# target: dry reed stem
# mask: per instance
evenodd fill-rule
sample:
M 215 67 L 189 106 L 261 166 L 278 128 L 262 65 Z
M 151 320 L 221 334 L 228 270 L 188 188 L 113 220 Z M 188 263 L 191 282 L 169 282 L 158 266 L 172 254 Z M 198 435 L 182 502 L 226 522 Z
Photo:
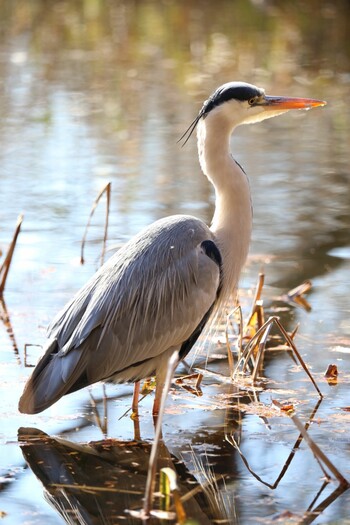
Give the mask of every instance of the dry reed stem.
M 6 283 L 7 278 L 11 263 L 18 236 L 20 232 L 21 227 L 23 220 L 23 216 L 21 213 L 18 217 L 15 230 L 13 236 L 13 237 L 4 260 L 0 268 L 0 298 L 3 295 Z
M 290 335 L 290 337 L 293 341 L 299 329 L 300 325 L 299 323 L 298 323 L 293 330 Z
M 203 378 L 203 374 L 202 374 L 198 372 L 179 377 L 175 380 L 175 384 L 179 386 L 188 392 L 198 397 L 202 396 L 202 391 L 200 387 Z M 192 380 L 195 379 L 195 384 L 193 388 L 191 385 L 185 383 L 185 381 Z
M 16 340 L 15 334 L 13 328 L 7 308 L 4 297 L 0 295 L 0 319 L 3 323 L 5 327 L 7 333 L 12 343 L 13 349 L 18 363 L 21 364 L 21 360 L 18 347 Z
M 272 318 L 269 318 L 262 327 L 259 328 L 246 346 L 243 353 L 241 357 L 238 361 L 233 375 L 233 380 L 238 372 L 242 361 L 243 361 L 242 370 L 245 371 L 248 366 L 249 359 L 253 357 L 254 350 L 256 346 L 259 342 L 265 331 L 268 325 L 272 322 Z
M 288 344 L 307 375 L 321 398 L 324 397 L 323 396 L 317 384 L 304 361 L 303 360 L 293 341 L 280 322 L 279 317 L 273 316 L 268 319 L 265 323 L 256 333 L 250 341 L 247 346 L 244 353 L 246 354 L 242 367 L 244 371 L 247 366 L 248 361 L 252 354 L 254 349 L 253 343 L 258 344 L 263 337 L 264 337 L 264 333 L 271 324 L 276 324 Z M 242 355 L 242 359 L 237 363 L 234 375 L 237 375 L 243 356 Z
M 289 333 L 291 340 L 295 341 L 294 340 L 294 339 L 299 329 L 300 325 L 299 323 L 298 323 L 290 334 Z M 293 352 L 292 351 L 291 354 L 290 354 L 293 360 L 297 365 L 298 363 L 297 359 Z M 287 349 L 291 347 L 290 346 L 288 342 L 286 340 L 286 345 Z
M 200 366 L 197 366 L 193 369 L 203 376 L 207 376 L 216 378 L 216 379 L 222 383 L 230 384 L 232 383 L 232 379 L 223 374 L 209 370 Z
M 238 348 L 238 357 L 239 359 L 242 352 L 242 333 L 243 321 L 242 310 L 239 304 L 238 306 L 234 308 L 231 312 L 226 315 L 226 327 L 225 331 L 226 341 L 226 347 L 227 351 L 228 361 L 230 372 L 230 377 L 234 376 L 233 375 L 234 369 L 234 362 L 230 344 L 229 339 L 229 328 L 230 318 L 238 312 L 239 314 L 239 335 L 238 339 L 239 343 Z M 231 321 L 231 325 L 233 329 L 233 325 Z
M 302 358 L 293 341 L 282 325 L 277 317 L 276 317 L 274 322 L 276 323 L 285 339 L 289 344 L 298 360 L 305 372 L 308 376 L 319 395 L 322 400 L 323 396 L 317 384 L 305 363 Z
M 185 503 L 191 499 L 198 494 L 201 493 L 205 492 L 206 487 L 210 485 L 210 481 L 204 481 L 206 482 L 201 482 L 201 484 L 190 490 L 181 496 L 181 503 Z M 225 476 L 228 477 L 230 476 L 227 474 L 225 475 L 216 475 L 214 478 L 214 482 L 221 481 Z
M 237 311 L 238 308 L 240 315 L 240 329 L 239 340 L 238 363 L 239 364 L 243 356 L 243 351 L 242 346 L 243 338 L 246 338 L 250 328 L 256 323 L 258 330 L 265 324 L 263 304 L 261 298 L 265 277 L 265 273 L 259 273 L 257 283 L 250 313 L 245 324 L 243 324 L 243 318 L 241 306 L 236 307 L 229 315 L 227 319 Z M 232 379 L 235 376 L 235 371 L 231 369 L 230 357 L 228 355 L 231 374 Z M 255 354 L 254 350 L 253 348 L 254 357 L 252 357 L 253 365 Z M 256 328 L 254 327 L 255 335 L 256 337 Z M 227 332 L 226 334 L 226 344 L 227 342 Z M 248 365 L 245 363 L 244 368 Z
M 239 337 L 238 342 L 239 340 L 238 349 L 238 358 L 240 358 L 243 352 L 243 316 L 242 309 L 239 305 L 238 307 L 239 311 L 239 318 L 240 326 L 239 333 Z
M 311 307 L 310 305 L 303 295 L 311 290 L 312 284 L 310 280 L 303 281 L 304 282 L 288 292 L 282 299 L 285 298 L 289 302 L 295 303 L 304 308 L 307 312 L 311 311 Z
M 226 339 L 226 345 L 228 360 L 229 367 L 230 373 L 230 377 L 232 377 L 234 372 L 234 363 L 233 354 L 232 354 L 229 340 L 228 333 L 228 325 L 226 325 L 225 335 Z
M 256 303 L 256 308 L 257 322 L 257 326 L 260 327 L 265 323 L 264 309 L 262 300 L 258 300 Z
M 103 244 L 102 248 L 101 255 L 100 265 L 102 265 L 104 261 L 105 254 L 108 229 L 109 215 L 110 203 L 111 183 L 109 182 L 99 193 L 94 202 L 91 209 L 90 213 L 83 236 L 81 243 L 81 257 L 80 261 L 83 265 L 85 261 L 84 258 L 84 250 L 88 229 L 90 225 L 92 217 L 99 202 L 104 193 L 106 193 L 106 212 L 104 233 Z
M 261 338 L 259 342 L 257 355 L 256 356 L 254 368 L 252 374 L 252 378 L 253 382 L 255 382 L 257 378 L 258 373 L 260 372 L 263 361 L 267 340 L 272 327 L 272 323 L 266 327 L 266 329 L 263 333 Z
M 47 486 L 60 489 L 65 488 L 94 493 L 95 492 L 109 492 L 116 493 L 129 494 L 142 495 L 142 492 L 133 490 L 117 488 L 103 487 L 84 485 L 74 484 L 56 483 L 52 483 Z
M 288 291 L 287 296 L 288 294 L 288 297 L 292 298 L 296 296 L 302 295 L 310 291 L 312 286 L 312 284 L 310 280 L 306 280 L 301 284 L 294 288 Z
M 203 374 L 200 374 L 199 372 L 195 385 L 195 389 L 200 390 L 200 385 L 203 379 Z
M 263 287 L 264 286 L 265 274 L 263 273 L 259 273 L 258 278 L 257 286 L 256 287 L 255 294 L 253 299 L 251 311 L 247 319 L 246 326 L 245 324 L 245 329 L 242 331 L 244 332 L 246 331 L 246 327 L 250 325 L 253 317 L 254 317 L 256 309 L 256 306 L 257 302 L 261 300 L 261 296 Z
M 246 324 L 245 323 L 242 339 L 250 339 L 248 344 L 252 344 L 253 341 L 255 341 L 254 336 L 256 336 L 258 331 L 265 325 L 263 302 L 259 297 L 260 297 L 262 291 L 263 281 L 263 275 L 259 274 L 260 279 L 258 283 L 251 312 Z M 250 352 L 249 357 L 252 362 L 254 368 L 255 366 L 255 359 L 260 351 L 258 346 L 259 340 L 257 338 L 255 346 L 252 347 L 252 352 Z M 244 369 L 247 367 L 247 359 L 245 362 Z

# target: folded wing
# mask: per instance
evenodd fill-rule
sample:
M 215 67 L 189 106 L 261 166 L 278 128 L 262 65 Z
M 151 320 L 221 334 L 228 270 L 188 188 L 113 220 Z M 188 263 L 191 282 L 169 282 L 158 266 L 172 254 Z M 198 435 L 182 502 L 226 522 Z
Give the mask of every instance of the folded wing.
M 213 235 L 204 223 L 192 217 L 184 216 L 173 216 L 156 222 L 131 240 L 105 264 L 67 305 L 53 322 L 49 329 L 50 342 L 44 355 L 39 362 L 25 388 L 19 404 L 20 411 L 27 413 L 41 412 L 65 394 L 101 380 L 127 381 L 139 379 L 143 373 L 156 370 L 159 358 L 169 348 L 183 346 L 187 352 L 198 337 L 197 333 L 216 299 L 220 283 L 220 255 L 216 247 Z

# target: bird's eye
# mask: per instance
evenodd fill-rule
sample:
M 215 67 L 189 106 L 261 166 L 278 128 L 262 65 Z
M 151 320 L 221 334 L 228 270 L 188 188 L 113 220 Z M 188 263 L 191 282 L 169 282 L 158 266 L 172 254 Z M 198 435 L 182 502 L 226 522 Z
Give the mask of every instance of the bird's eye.
M 250 99 L 249 98 L 248 103 L 251 107 L 252 106 L 256 103 L 256 97 L 254 97 Z

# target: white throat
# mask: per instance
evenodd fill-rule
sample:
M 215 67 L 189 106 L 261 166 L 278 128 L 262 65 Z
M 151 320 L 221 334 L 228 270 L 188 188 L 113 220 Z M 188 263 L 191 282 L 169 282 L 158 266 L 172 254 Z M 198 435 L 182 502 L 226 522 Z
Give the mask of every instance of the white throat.
M 199 159 L 202 170 L 215 187 L 215 210 L 212 222 L 211 229 L 215 236 L 223 259 L 223 284 L 220 303 L 227 302 L 231 294 L 235 293 L 242 268 L 246 260 L 249 248 L 252 225 L 252 212 L 249 182 L 245 174 L 232 157 L 230 149 L 230 139 L 233 129 L 232 120 L 230 124 L 221 114 L 217 113 L 199 121 L 197 135 Z

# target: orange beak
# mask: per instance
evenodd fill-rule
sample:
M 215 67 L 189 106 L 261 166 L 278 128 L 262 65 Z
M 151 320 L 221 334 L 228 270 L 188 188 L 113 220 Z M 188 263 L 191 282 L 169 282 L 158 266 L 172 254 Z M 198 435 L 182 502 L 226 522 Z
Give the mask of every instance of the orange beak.
M 306 98 L 297 98 L 283 97 L 269 96 L 265 96 L 262 105 L 268 110 L 275 110 L 306 109 L 310 109 L 314 107 L 323 106 L 327 104 L 325 101 L 318 100 Z

